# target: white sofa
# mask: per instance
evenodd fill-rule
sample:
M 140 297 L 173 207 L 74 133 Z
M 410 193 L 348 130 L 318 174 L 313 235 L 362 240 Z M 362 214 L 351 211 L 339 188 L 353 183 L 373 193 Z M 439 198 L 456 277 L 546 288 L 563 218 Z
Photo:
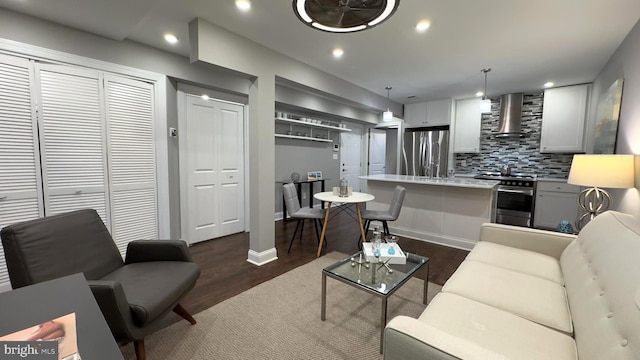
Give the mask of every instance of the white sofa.
M 483 225 L 478 243 L 418 319 L 402 316 L 393 318 L 385 328 L 384 347 L 384 360 L 439 359 L 587 359 L 591 360 L 640 359 L 640 223 L 630 215 L 609 211 L 593 219 L 577 236 L 519 227 L 494 224 Z

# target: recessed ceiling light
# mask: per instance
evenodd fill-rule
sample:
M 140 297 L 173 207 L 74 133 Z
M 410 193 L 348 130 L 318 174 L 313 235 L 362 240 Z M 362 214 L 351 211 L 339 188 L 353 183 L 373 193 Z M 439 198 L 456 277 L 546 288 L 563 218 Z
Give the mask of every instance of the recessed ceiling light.
M 482 91 L 478 91 L 475 95 L 478 97 L 484 96 L 484 92 Z
M 553 87 L 555 84 L 552 82 L 548 82 L 544 84 L 544 87 L 547 88 Z
M 421 32 L 425 32 L 430 26 L 430 22 L 427 20 L 423 20 L 416 24 L 416 28 L 415 26 L 416 31 Z
M 201 94 L 201 99 L 206 101 L 210 99 L 210 98 L 207 94 L 203 94 L 202 96 Z
M 339 58 L 343 56 L 344 52 L 344 50 L 340 48 L 335 48 L 332 53 L 335 58 Z
M 178 39 L 174 34 L 168 33 L 164 35 L 164 38 L 168 43 L 173 44 L 177 43 L 178 41 Z
M 249 0 L 235 0 L 235 3 L 238 9 L 239 9 L 242 11 L 247 11 L 251 9 L 251 1 Z

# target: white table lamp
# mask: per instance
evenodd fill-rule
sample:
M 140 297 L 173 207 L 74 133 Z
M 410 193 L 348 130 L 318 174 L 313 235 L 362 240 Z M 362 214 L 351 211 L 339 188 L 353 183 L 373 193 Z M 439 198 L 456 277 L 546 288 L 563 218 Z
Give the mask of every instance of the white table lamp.
M 577 219 L 576 226 L 578 230 L 582 228 L 584 220 L 589 216 L 589 221 L 599 214 L 608 210 L 611 201 L 611 197 L 606 191 L 600 188 L 630 188 L 634 187 L 634 155 L 616 155 L 590 154 L 588 155 L 574 155 L 567 183 L 577 185 L 590 187 L 581 192 L 578 197 L 578 203 L 585 213 Z

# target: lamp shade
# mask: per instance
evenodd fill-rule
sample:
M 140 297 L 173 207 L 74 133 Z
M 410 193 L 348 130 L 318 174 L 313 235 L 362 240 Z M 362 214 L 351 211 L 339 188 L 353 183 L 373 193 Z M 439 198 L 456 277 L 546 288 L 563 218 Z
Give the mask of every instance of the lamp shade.
M 634 155 L 618 155 L 586 154 L 584 155 L 574 155 L 567 183 L 575 185 L 608 188 L 630 188 L 634 187 Z
M 489 99 L 482 99 L 480 103 L 480 109 L 481 113 L 490 113 L 491 111 L 491 100 Z
M 388 122 L 393 120 L 393 112 L 392 112 L 388 110 L 384 112 L 383 113 L 383 120 L 384 122 Z

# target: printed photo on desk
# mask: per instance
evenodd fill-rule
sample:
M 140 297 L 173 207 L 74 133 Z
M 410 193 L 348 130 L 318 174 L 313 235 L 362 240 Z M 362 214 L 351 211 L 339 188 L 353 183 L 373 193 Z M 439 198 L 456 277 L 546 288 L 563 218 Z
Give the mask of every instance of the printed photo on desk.
M 75 313 L 71 313 L 4 336 L 0 336 L 0 359 L 34 359 L 81 360 L 78 350 L 77 344 L 76 321 Z
M 308 172 L 308 180 L 322 180 L 322 172 L 320 171 L 311 171 L 313 172 Z

